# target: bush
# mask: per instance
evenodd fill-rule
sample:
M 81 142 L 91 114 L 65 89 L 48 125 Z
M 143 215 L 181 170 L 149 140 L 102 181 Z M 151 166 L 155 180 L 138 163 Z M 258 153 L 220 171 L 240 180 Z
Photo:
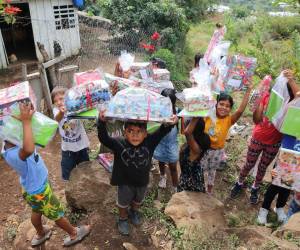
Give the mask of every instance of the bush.
M 238 19 L 244 19 L 250 15 L 251 13 L 251 11 L 245 6 L 239 5 L 237 5 L 233 7 L 232 10 L 231 14 L 233 18 Z
M 183 48 L 185 43 L 185 37 L 189 27 L 185 14 L 183 9 L 179 7 L 173 0 L 159 0 L 161 1 L 153 0 L 125 0 L 121 1 L 117 0 L 111 0 L 107 8 L 107 15 L 113 22 L 115 32 L 122 35 L 127 34 L 138 33 L 141 38 L 146 38 L 156 31 L 162 34 L 161 45 L 173 51 L 179 50 Z

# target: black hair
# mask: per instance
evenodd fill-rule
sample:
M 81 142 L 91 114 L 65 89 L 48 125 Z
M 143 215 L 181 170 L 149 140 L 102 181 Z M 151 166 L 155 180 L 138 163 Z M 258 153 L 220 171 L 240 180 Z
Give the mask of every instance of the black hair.
M 155 57 L 151 59 L 152 64 L 155 64 L 157 67 L 161 69 L 165 69 L 166 67 L 166 62 L 160 58 L 157 58 Z
M 209 149 L 210 145 L 210 139 L 208 135 L 204 131 L 205 127 L 205 123 L 203 118 L 199 118 L 195 126 L 195 128 L 192 134 L 195 140 L 201 149 L 202 151 L 202 156 L 205 152 L 205 151 Z
M 216 25 L 216 28 L 222 28 L 224 26 L 220 23 L 216 23 L 215 27 Z
M 221 92 L 217 97 L 217 104 L 221 101 L 227 101 L 225 100 L 229 101 L 231 109 L 234 105 L 234 102 L 232 97 L 228 94 L 223 92 Z
M 124 123 L 124 127 L 125 129 L 129 127 L 130 126 L 134 126 L 138 127 L 142 129 L 147 129 L 147 124 L 148 123 L 144 122 L 128 121 Z
M 289 101 L 292 101 L 295 97 L 293 92 L 289 84 L 287 84 L 287 87 L 290 98 Z
M 175 89 L 167 88 L 165 89 L 163 89 L 161 93 L 162 96 L 169 97 L 171 101 L 172 104 L 173 114 L 176 114 L 176 91 Z
M 194 57 L 194 66 L 195 68 L 199 66 L 200 59 L 201 59 L 205 56 L 203 54 L 199 53 L 197 53 Z

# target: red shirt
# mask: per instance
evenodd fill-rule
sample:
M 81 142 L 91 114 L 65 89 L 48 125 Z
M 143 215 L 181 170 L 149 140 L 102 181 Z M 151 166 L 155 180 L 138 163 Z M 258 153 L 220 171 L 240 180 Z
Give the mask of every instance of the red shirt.
M 253 139 L 254 139 L 264 144 L 266 144 L 270 145 L 279 143 L 282 139 L 282 135 L 268 119 L 268 118 L 264 116 L 262 121 L 254 127 L 252 135 Z M 264 107 L 265 108 L 266 108 L 269 100 L 269 95 L 267 95 L 262 98 L 261 102 L 263 103 Z

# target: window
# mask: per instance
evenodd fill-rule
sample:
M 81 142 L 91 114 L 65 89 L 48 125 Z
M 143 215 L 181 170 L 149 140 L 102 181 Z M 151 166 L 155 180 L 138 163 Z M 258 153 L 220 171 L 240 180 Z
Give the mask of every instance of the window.
M 60 5 L 58 6 L 53 6 L 54 15 L 55 21 L 56 30 L 67 29 L 71 28 L 75 28 L 75 7 L 74 9 L 73 5 Z

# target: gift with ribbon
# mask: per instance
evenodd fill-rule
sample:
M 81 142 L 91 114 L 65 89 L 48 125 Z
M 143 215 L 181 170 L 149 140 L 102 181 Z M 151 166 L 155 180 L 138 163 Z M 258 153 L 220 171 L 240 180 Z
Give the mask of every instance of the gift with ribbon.
M 104 115 L 108 118 L 119 120 L 135 120 L 142 121 L 165 122 L 170 122 L 173 113 L 172 110 L 172 104 L 170 99 L 152 91 L 143 88 L 135 87 L 130 87 L 120 91 L 112 98 L 108 104 L 107 109 Z
M 100 69 L 94 69 L 96 70 L 91 70 L 84 72 L 79 72 L 74 74 L 74 85 L 78 85 L 90 82 L 98 81 L 103 79 L 103 75 Z
M 68 116 L 73 116 L 85 111 L 90 110 L 97 107 L 97 105 L 104 103 L 110 100 L 109 85 L 103 80 L 96 80 L 98 81 L 84 83 L 80 85 L 75 86 L 67 91 L 65 95 L 65 108 L 66 106 Z

